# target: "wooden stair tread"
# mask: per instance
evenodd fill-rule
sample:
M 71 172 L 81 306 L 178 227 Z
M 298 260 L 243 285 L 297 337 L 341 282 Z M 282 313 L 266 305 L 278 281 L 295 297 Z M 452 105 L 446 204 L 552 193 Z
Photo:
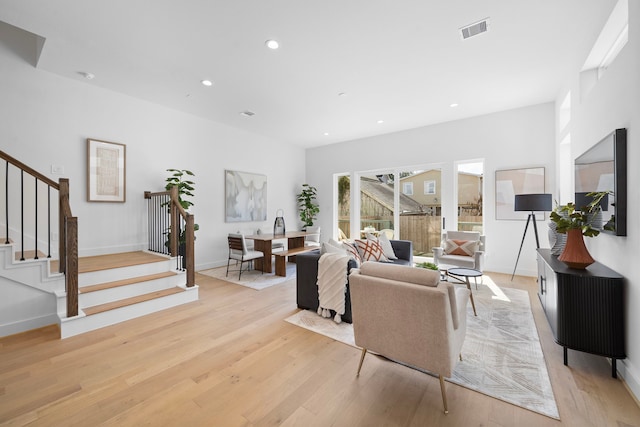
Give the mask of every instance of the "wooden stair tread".
M 93 285 L 85 286 L 79 288 L 79 293 L 84 294 L 101 290 L 119 287 L 137 283 L 159 279 L 167 277 L 175 276 L 177 273 L 170 271 L 165 272 L 142 276 L 134 277 L 116 281 L 102 283 Z
M 184 292 L 184 289 L 177 287 L 166 289 L 154 292 L 120 300 L 91 307 L 83 308 L 82 311 L 88 316 L 123 307 L 151 300 L 162 297 Z
M 79 273 L 83 273 L 106 270 L 114 268 L 126 267 L 156 262 L 162 262 L 168 259 L 166 256 L 159 255 L 141 251 L 135 251 L 133 252 L 127 252 L 94 256 L 83 257 L 79 257 L 78 262 Z M 51 261 L 51 271 L 58 271 L 58 267 L 59 261 Z
M 34 250 L 25 250 L 23 255 L 23 253 L 21 250 L 15 252 L 15 259 L 16 261 L 20 261 L 22 257 L 24 256 L 25 261 L 26 260 L 31 260 L 35 259 L 36 251 Z M 47 255 L 40 250 L 37 250 L 37 253 L 38 259 L 47 259 Z

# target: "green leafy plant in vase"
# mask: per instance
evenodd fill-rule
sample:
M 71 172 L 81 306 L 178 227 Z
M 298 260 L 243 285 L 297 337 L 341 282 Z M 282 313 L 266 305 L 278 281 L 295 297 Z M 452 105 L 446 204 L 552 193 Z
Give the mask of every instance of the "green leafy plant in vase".
M 316 202 L 317 192 L 316 188 L 307 184 L 303 184 L 301 193 L 297 194 L 297 199 L 300 218 L 304 225 L 304 227 L 308 227 L 313 226 L 315 218 L 319 212 L 319 206 Z
M 588 205 L 578 209 L 575 204 L 571 202 L 564 205 L 557 206 L 550 214 L 550 218 L 556 225 L 557 233 L 567 233 L 567 241 L 564 249 L 558 259 L 566 264 L 571 268 L 580 269 L 584 269 L 595 261 L 589 253 L 584 243 L 583 236 L 592 237 L 599 235 L 600 230 L 594 226 L 598 216 L 601 211 L 600 203 L 602 199 L 608 192 L 591 192 L 586 195 L 593 199 Z

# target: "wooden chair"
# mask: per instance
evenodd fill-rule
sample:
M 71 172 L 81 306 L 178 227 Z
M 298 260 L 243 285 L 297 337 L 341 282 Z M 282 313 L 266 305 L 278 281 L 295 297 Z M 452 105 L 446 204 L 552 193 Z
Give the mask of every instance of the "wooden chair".
M 228 238 L 229 254 L 228 259 L 226 275 L 228 277 L 230 261 L 233 260 L 240 261 L 239 275 L 238 280 L 240 280 L 243 269 L 243 263 L 248 262 L 247 272 L 253 265 L 253 260 L 263 258 L 264 254 L 263 252 L 254 250 L 248 250 L 244 236 L 245 235 L 229 233 Z

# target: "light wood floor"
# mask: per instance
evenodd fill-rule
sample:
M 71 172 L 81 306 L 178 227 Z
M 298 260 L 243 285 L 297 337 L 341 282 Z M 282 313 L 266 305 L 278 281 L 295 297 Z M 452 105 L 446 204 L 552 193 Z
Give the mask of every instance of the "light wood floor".
M 60 426 L 137 425 L 198 426 L 382 426 L 640 426 L 640 410 L 621 382 L 610 377 L 610 366 L 604 358 L 570 351 L 568 368 L 562 365 L 562 350 L 553 340 L 535 293 L 533 279 L 517 278 L 511 283 L 508 275 L 492 274 L 492 279 L 501 286 L 513 286 L 529 290 L 545 356 L 562 420 L 557 421 L 452 384 L 447 383 L 450 414 L 443 415 L 438 379 L 371 356 L 366 359 L 360 378 L 354 377 L 361 351 L 290 324 L 282 320 L 297 311 L 295 304 L 295 279 L 259 292 L 201 275 L 197 276 L 201 297 L 199 301 L 86 334 L 62 340 L 56 339 L 57 329 L 49 328 L 0 339 L 0 425 Z

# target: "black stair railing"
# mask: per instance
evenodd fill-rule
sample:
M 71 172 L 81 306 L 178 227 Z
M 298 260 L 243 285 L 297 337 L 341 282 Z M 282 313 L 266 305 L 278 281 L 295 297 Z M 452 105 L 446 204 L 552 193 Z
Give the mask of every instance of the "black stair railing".
M 51 189 L 58 192 L 59 203 L 58 210 L 59 223 L 58 227 L 59 245 L 59 271 L 65 274 L 65 286 L 67 294 L 67 317 L 78 315 L 78 271 L 77 248 L 77 218 L 72 216 L 69 201 L 69 180 L 63 178 L 57 183 L 4 152 L 0 150 L 0 156 L 5 162 L 4 227 L 5 236 L 4 240 L 5 244 L 15 243 L 19 248 L 19 260 L 24 261 L 28 259 L 39 259 L 39 241 L 43 239 L 39 234 L 39 226 L 40 222 L 46 222 L 47 235 L 45 239 L 47 248 L 47 257 L 51 259 L 51 224 L 52 220 Z M 47 194 L 46 201 L 41 200 L 39 187 L 47 186 Z M 34 178 L 33 187 L 25 181 L 25 174 Z M 42 204 L 46 204 L 46 216 L 39 208 Z M 33 253 L 25 249 L 25 245 L 33 245 Z M 28 202 L 27 196 L 33 194 L 33 203 Z M 32 228 L 27 224 L 33 219 Z
M 186 286 L 191 287 L 195 285 L 195 223 L 193 215 L 185 211 L 179 202 L 178 190 L 175 186 L 169 191 L 155 192 L 145 191 L 144 196 L 148 201 L 148 250 L 168 255 L 176 258 L 176 270 L 186 270 L 187 281 Z

